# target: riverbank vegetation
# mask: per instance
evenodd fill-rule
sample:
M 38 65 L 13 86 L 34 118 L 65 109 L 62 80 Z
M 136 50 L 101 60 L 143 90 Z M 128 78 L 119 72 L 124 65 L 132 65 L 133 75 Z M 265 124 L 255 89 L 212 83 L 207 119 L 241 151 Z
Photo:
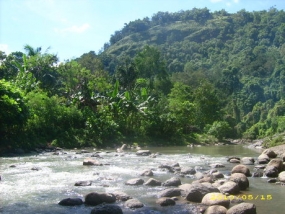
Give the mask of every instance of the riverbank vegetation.
M 0 50 L 0 147 L 12 148 L 19 147 L 30 148 L 46 145 L 67 147 L 96 146 L 108 146 L 125 142 L 133 144 L 147 143 L 158 145 L 179 145 L 188 143 L 218 141 L 228 138 L 242 138 L 253 139 L 273 136 L 285 131 L 285 43 L 285 12 L 272 7 L 267 11 L 258 11 L 250 12 L 243 10 L 233 14 L 228 13 L 224 10 L 211 12 L 207 8 L 195 9 L 175 13 L 159 12 L 152 16 L 126 23 L 123 29 L 115 32 L 99 53 L 92 51 L 74 59 L 59 63 L 58 57 L 46 50 L 25 45 L 23 52 L 14 52 L 7 55 Z M 283 138 L 274 140 L 280 144 Z

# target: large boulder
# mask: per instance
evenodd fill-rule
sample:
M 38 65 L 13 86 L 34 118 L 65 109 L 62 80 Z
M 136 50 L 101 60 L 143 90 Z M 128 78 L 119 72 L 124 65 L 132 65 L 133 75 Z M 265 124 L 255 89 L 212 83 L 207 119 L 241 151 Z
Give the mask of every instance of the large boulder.
M 279 172 L 278 179 L 279 181 L 285 183 L 285 171 L 284 171 L 280 173 Z
M 173 199 L 164 197 L 162 198 L 157 199 L 156 203 L 160 205 L 161 206 L 172 206 L 176 204 L 176 203 Z
M 151 154 L 152 153 L 148 150 L 138 150 L 136 153 L 136 155 L 141 156 L 147 156 Z
M 283 160 L 282 160 L 278 158 L 273 158 L 275 159 L 271 159 L 269 163 L 268 162 L 267 166 L 275 166 L 273 167 L 277 168 L 278 172 L 284 171 L 283 170 Z
M 194 184 L 193 183 L 186 192 L 186 199 L 189 201 L 197 202 L 201 202 L 203 197 L 208 193 L 213 192 L 219 192 L 219 190 L 218 189 L 211 186 L 212 187 L 206 187 L 208 186 L 198 183 Z
M 98 205 L 94 207 L 91 211 L 91 214 L 123 214 L 123 212 L 121 208 L 117 205 L 111 204 L 101 204 L 103 205 Z
M 176 186 L 176 187 L 180 185 L 181 185 L 181 180 L 180 179 L 176 177 L 173 177 L 165 181 L 162 185 L 163 186 Z
M 259 164 L 267 164 L 268 163 L 270 159 L 268 155 L 266 154 L 262 154 L 258 156 L 257 161 Z
M 151 178 L 145 182 L 144 185 L 149 186 L 161 186 L 162 182 L 156 179 L 152 178 Z
M 228 208 L 227 214 L 256 214 L 256 206 L 254 204 L 250 203 L 242 203 L 238 204 L 234 206 L 229 209 Z
M 108 193 L 101 193 L 94 192 L 87 194 L 85 197 L 85 204 L 90 205 L 96 206 L 97 205 L 104 203 L 114 203 L 116 200 L 116 198 L 114 194 Z
M 234 173 L 242 173 L 246 175 L 247 176 L 251 176 L 251 175 L 250 171 L 248 167 L 242 164 L 241 164 L 234 166 L 232 170 L 231 171 L 232 175 Z
M 244 157 L 241 159 L 241 163 L 245 165 L 254 165 L 255 160 L 253 159 L 255 158 L 249 157 Z
M 238 194 L 240 192 L 240 188 L 238 184 L 236 182 L 232 181 L 228 181 L 226 182 L 222 185 L 218 187 L 218 188 L 221 193 L 230 194 Z
M 248 178 L 243 174 L 241 173 L 235 173 L 231 175 L 229 180 L 234 182 L 237 183 L 240 188 L 240 190 L 246 190 L 249 186 L 249 182 Z
M 225 195 L 221 193 L 209 193 L 205 195 L 202 200 L 202 204 L 208 205 L 209 206 L 216 205 L 220 205 L 226 207 L 226 208 L 229 207 L 230 202 L 229 198 Z
M 82 199 L 80 198 L 67 198 L 62 200 L 57 204 L 64 206 L 69 206 L 82 205 L 83 203 Z
M 143 203 L 142 204 L 139 200 L 135 199 L 130 199 L 125 202 L 125 206 L 132 209 L 136 208 L 140 208 L 144 206 Z
M 181 195 L 185 197 L 186 197 L 187 191 L 188 193 L 191 188 L 192 188 L 192 184 L 186 183 L 181 185 L 180 184 L 179 188 L 181 191 Z
M 86 158 L 85 160 L 84 158 L 83 165 L 89 165 L 90 166 L 91 165 L 96 166 L 100 166 L 104 165 L 97 160 L 90 158 Z
M 272 166 L 266 166 L 266 168 L 264 170 L 264 175 L 268 177 L 278 177 L 278 173 L 279 173 L 278 169 L 274 166 L 270 165 Z
M 227 213 L 227 209 L 223 206 L 219 205 L 212 205 L 214 206 L 210 206 L 205 210 L 204 214 L 225 214 Z
M 159 192 L 158 195 L 159 199 L 161 197 L 169 197 L 180 196 L 181 194 L 181 189 L 177 188 L 168 188 L 170 189 L 166 189 Z
M 270 158 L 276 158 L 277 156 L 277 154 L 271 149 L 266 149 L 261 153 L 266 155 Z
M 218 180 L 216 179 L 224 178 L 224 176 L 221 172 L 217 171 L 218 172 L 215 172 L 211 174 L 213 178 L 213 179 Z
M 144 182 L 144 180 L 140 178 L 133 178 L 135 179 L 131 179 L 125 182 L 125 185 L 142 185 Z

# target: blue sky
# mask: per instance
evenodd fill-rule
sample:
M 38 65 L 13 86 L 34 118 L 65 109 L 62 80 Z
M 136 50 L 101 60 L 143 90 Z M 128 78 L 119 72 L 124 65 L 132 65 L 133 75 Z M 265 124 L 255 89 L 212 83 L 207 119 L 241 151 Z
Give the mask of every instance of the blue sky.
M 34 47 L 51 48 L 49 52 L 58 55 L 61 61 L 78 57 L 85 53 L 92 51 L 98 52 L 105 43 L 109 41 L 111 35 L 117 30 L 122 29 L 125 23 L 146 17 L 150 17 L 159 11 L 175 12 L 195 8 L 202 8 L 206 7 L 212 12 L 223 9 L 231 13 L 244 9 L 248 11 L 254 11 L 267 10 L 272 6 L 280 10 L 285 10 L 285 0 L 0 0 L 0 49 L 7 54 L 14 51 L 23 51 L 23 45 L 28 44 Z

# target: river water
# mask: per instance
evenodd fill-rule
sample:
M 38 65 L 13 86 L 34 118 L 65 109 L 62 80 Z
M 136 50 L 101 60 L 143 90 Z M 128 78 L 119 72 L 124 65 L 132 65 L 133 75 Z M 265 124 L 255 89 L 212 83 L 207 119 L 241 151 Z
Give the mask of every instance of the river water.
M 65 150 L 64 154 L 56 155 L 52 153 L 35 154 L 18 157 L 4 157 L 0 158 L 0 174 L 2 178 L 0 182 L 0 213 L 9 214 L 25 214 L 38 213 L 42 214 L 59 213 L 65 214 L 70 213 L 77 213 L 84 214 L 90 213 L 92 207 L 83 205 L 72 207 L 65 207 L 58 205 L 59 201 L 65 198 L 72 197 L 79 197 L 83 199 L 85 195 L 91 192 L 108 192 L 121 191 L 125 192 L 131 196 L 140 200 L 146 206 L 136 210 L 131 210 L 125 207 L 122 202 L 115 202 L 123 208 L 124 213 L 150 213 L 154 214 L 167 213 L 197 213 L 196 208 L 192 202 L 186 205 L 178 202 L 176 206 L 163 208 L 156 205 L 157 193 L 166 187 L 127 186 L 123 183 L 129 179 L 140 177 L 147 181 L 149 177 L 144 177 L 138 176 L 142 171 L 149 168 L 153 170 L 154 174 L 153 178 L 164 181 L 174 176 L 172 173 L 159 169 L 158 166 L 162 163 L 175 162 L 179 163 L 181 167 L 191 166 L 196 168 L 201 171 L 210 169 L 209 164 L 216 163 L 225 164 L 224 168 L 218 169 L 225 174 L 228 174 L 234 165 L 227 162 L 226 156 L 251 157 L 257 158 L 259 153 L 239 145 L 231 145 L 229 146 L 206 146 L 190 148 L 188 147 L 156 147 L 147 148 L 153 153 L 159 152 L 160 154 L 156 158 L 152 158 L 143 156 L 137 156 L 134 151 L 130 150 L 126 151 L 123 155 L 119 155 L 113 151 L 101 150 L 97 151 L 93 150 L 88 150 L 92 153 L 77 154 L 78 150 Z M 267 178 L 249 178 L 250 186 L 248 190 L 241 192 L 241 197 L 244 197 L 245 201 L 253 203 L 257 206 L 257 213 L 261 214 L 274 213 L 282 213 L 285 208 L 285 186 L 267 183 Z M 98 159 L 104 166 L 83 166 L 83 160 L 96 152 L 103 158 Z M 75 182 L 91 180 L 93 185 L 85 187 L 74 186 Z M 191 183 L 194 179 L 190 177 L 181 178 L 182 183 Z M 253 200 L 248 200 L 248 194 L 252 194 Z M 251 172 L 253 172 L 253 166 L 250 166 Z M 34 168 L 39 170 L 30 170 Z

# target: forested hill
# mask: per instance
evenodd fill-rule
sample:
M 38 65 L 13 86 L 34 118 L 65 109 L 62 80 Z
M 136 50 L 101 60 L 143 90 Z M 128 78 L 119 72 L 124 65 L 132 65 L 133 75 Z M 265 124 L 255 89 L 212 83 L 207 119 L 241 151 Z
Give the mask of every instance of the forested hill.
M 18 51 L 7 55 L 0 49 L 0 154 L 2 148 L 28 147 L 32 148 L 41 145 L 48 145 L 68 147 L 93 146 L 112 146 L 117 143 L 168 145 L 201 142 L 213 142 L 222 141 L 228 138 L 248 138 L 252 139 L 268 137 L 270 145 L 284 143 L 283 136 L 285 129 L 285 12 L 272 7 L 267 11 L 259 11 L 249 12 L 244 10 L 231 14 L 224 10 L 211 12 L 207 9 L 195 9 L 175 13 L 159 12 L 151 17 L 129 22 L 120 30 L 115 32 L 104 46 L 101 52 L 97 54 L 93 51 L 84 54 L 77 59 L 59 63 L 57 56 L 25 44 L 24 52 Z

